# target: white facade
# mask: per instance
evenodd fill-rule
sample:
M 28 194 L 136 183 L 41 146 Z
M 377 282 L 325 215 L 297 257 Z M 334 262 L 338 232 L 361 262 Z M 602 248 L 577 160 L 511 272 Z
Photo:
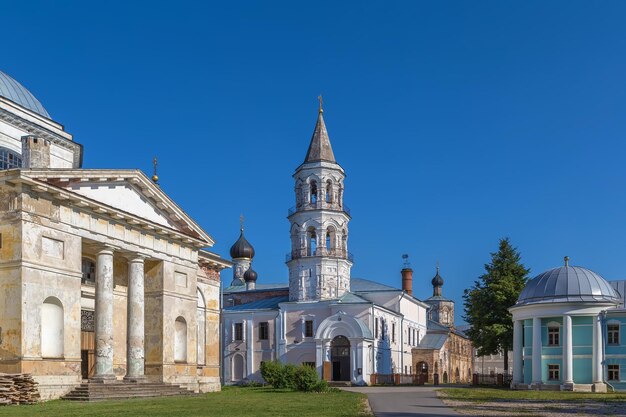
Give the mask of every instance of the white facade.
M 296 206 L 289 211 L 291 250 L 287 257 L 289 285 L 270 285 L 258 283 L 254 292 L 239 284 L 223 289 L 223 366 L 225 383 L 232 384 L 248 380 L 261 380 L 260 367 L 263 361 L 278 360 L 288 363 L 314 365 L 320 376 L 329 381 L 342 381 L 358 385 L 370 384 L 372 374 L 410 373 L 413 368 L 411 350 L 424 337 L 427 327 L 427 305 L 405 291 L 366 280 L 350 278 L 352 260 L 347 247 L 349 213 L 343 202 L 345 172 L 335 161 L 322 114 L 321 108 L 305 162 L 294 173 Z

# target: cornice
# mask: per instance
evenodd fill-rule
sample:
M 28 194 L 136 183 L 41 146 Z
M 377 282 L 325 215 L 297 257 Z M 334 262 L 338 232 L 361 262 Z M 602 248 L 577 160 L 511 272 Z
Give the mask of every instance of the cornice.
M 30 134 L 46 139 L 59 146 L 72 151 L 74 159 L 73 166 L 77 168 L 82 165 L 82 145 L 60 135 L 33 122 L 19 116 L 5 109 L 0 108 L 0 120 L 18 128 L 26 131 Z

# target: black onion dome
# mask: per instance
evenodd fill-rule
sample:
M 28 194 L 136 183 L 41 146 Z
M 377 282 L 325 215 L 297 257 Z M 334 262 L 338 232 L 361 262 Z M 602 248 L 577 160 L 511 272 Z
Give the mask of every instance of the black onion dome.
M 436 274 L 433 278 L 431 282 L 434 287 L 440 287 L 444 285 L 444 281 L 440 275 L 439 272 L 439 268 L 437 268 L 437 270 Z
M 251 259 L 255 256 L 255 252 L 253 247 L 245 238 L 242 230 L 239 238 L 230 249 L 230 254 L 231 258 L 235 259 L 240 258 L 246 258 Z
M 257 280 L 257 273 L 250 267 L 244 274 L 244 278 L 245 282 L 256 282 Z

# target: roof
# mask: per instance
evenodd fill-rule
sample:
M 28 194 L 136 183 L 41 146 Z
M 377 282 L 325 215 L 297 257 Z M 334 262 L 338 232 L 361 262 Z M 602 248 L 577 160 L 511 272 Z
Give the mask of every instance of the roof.
M 27 89 L 12 77 L 0 70 L 0 96 L 4 97 L 36 113 L 49 119 L 51 118 L 49 114 L 37 98 Z
M 280 296 L 271 298 L 259 300 L 248 303 L 233 306 L 225 307 L 224 310 L 229 311 L 236 311 L 259 310 L 267 310 L 278 309 L 279 303 L 285 302 L 289 300 L 289 296 Z
M 240 236 L 230 249 L 230 254 L 232 259 L 242 258 L 246 258 L 251 259 L 255 256 L 255 251 L 253 247 L 247 240 L 244 235 L 243 225 L 240 231 Z
M 515 306 L 543 303 L 570 302 L 598 302 L 619 304 L 620 296 L 608 282 L 598 274 L 586 268 L 566 265 L 561 267 L 551 269 L 540 274 L 528 282 L 522 291 Z
M 620 297 L 620 303 L 619 307 L 622 308 L 626 307 L 626 280 L 620 280 L 616 281 L 609 281 L 609 283 L 618 294 Z
M 417 346 L 414 348 L 419 349 L 441 349 L 446 341 L 448 337 L 448 333 L 428 333 L 427 333 Z
M 429 319 L 427 322 L 427 328 L 428 330 L 437 331 L 443 331 L 448 332 L 451 330 L 450 327 L 441 324 L 435 321 Z
M 423 301 L 426 301 L 424 302 L 433 301 L 453 301 L 443 296 L 432 296 Z
M 444 285 L 444 281 L 440 275 L 439 270 L 439 266 L 437 266 L 436 270 L 436 274 L 431 281 L 431 284 L 435 287 L 440 287 Z
M 338 299 L 337 301 L 344 304 L 351 303 L 371 303 L 370 301 L 356 294 L 350 292 L 346 292 L 343 296 Z
M 245 285 L 240 285 L 225 287 L 223 290 L 224 293 L 242 292 L 251 291 L 256 291 L 279 290 L 281 289 L 288 290 L 289 288 L 288 284 L 282 283 L 277 283 L 273 284 L 255 284 L 255 290 L 247 290 Z
M 336 163 L 323 117 L 323 111 L 320 107 L 316 124 L 306 156 L 305 162 L 313 162 L 326 161 Z
M 351 286 L 350 290 L 353 292 L 358 292 L 381 291 L 401 291 L 400 289 L 369 280 L 364 279 L 360 278 L 350 278 Z

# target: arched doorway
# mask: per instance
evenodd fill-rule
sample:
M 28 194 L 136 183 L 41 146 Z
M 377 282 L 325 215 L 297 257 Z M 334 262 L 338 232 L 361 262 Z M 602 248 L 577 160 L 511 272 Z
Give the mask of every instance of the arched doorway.
M 444 371 L 443 376 L 443 383 L 446 384 L 448 383 L 448 375 L 447 371 Z
M 415 369 L 417 375 L 420 376 L 424 375 L 427 379 L 428 375 L 428 365 L 426 362 L 422 361 L 417 363 Z
M 331 342 L 332 381 L 350 381 L 350 341 L 344 336 L 336 336 Z

